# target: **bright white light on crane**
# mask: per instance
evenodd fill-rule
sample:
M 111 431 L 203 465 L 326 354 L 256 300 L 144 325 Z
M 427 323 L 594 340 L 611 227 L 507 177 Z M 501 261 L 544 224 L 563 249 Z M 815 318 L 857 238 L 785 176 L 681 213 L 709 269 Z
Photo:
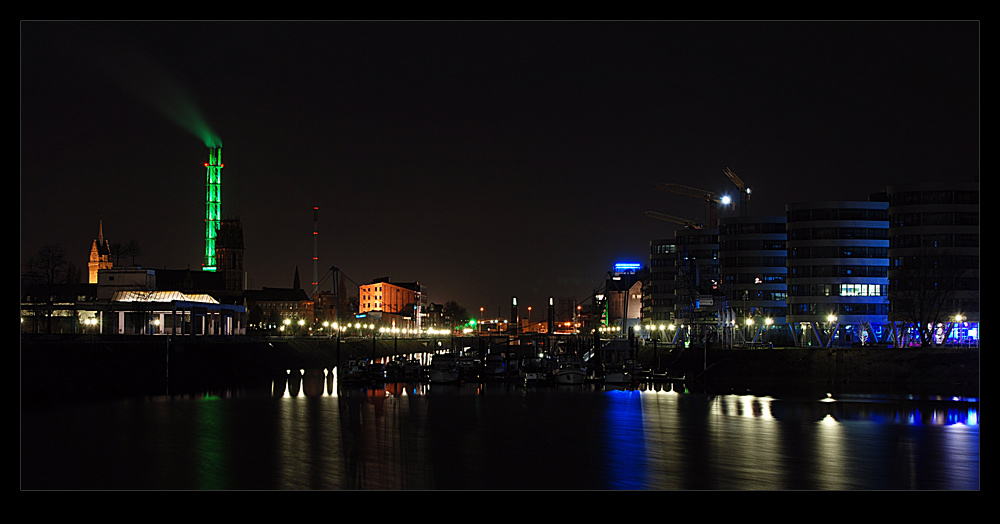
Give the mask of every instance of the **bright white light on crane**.
M 728 196 L 723 196 L 721 200 L 722 204 L 725 205 L 729 205 L 731 202 L 731 198 Z

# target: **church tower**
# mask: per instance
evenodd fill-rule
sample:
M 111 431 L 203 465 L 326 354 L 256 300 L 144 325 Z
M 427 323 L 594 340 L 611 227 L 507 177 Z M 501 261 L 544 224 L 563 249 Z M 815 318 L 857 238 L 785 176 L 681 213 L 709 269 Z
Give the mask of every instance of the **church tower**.
M 99 233 L 98 238 L 93 241 L 88 264 L 89 268 L 89 283 L 96 284 L 98 280 L 98 270 L 103 269 L 109 269 L 113 266 L 110 260 L 110 247 L 108 241 L 104 239 L 103 232 L 103 220 L 101 219 L 99 223 Z
M 220 220 L 215 246 L 216 252 L 216 272 L 223 274 L 226 291 L 234 291 L 242 293 L 245 289 L 244 282 L 244 245 L 242 225 L 240 219 L 236 218 Z

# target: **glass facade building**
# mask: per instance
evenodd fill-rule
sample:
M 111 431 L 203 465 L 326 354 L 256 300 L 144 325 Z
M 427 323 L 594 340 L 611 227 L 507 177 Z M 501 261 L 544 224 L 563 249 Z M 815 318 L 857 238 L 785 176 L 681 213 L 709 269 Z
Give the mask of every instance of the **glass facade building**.
M 723 290 L 727 298 L 730 314 L 727 320 L 734 325 L 736 342 L 759 342 L 766 338 L 763 331 L 782 327 L 785 334 L 789 334 L 786 321 L 787 309 L 786 261 L 787 253 L 786 216 L 766 216 L 762 217 L 735 217 L 723 218 L 720 223 L 719 242 L 719 269 Z
M 888 203 L 884 197 L 867 201 L 827 201 L 791 204 L 786 205 L 787 231 L 787 320 L 793 327 L 799 345 L 841 346 L 884 342 L 888 334 L 888 257 L 889 237 Z
M 889 238 L 890 319 L 893 323 L 896 344 L 903 346 L 924 343 L 940 344 L 979 345 L 980 235 L 979 182 L 943 182 L 938 184 L 905 184 L 888 187 Z

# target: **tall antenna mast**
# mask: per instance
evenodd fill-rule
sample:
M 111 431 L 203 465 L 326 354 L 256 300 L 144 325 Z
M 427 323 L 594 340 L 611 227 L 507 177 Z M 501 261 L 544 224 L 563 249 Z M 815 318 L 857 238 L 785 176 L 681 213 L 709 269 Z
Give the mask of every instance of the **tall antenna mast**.
M 313 237 L 314 241 L 313 266 L 313 279 L 312 283 L 313 289 L 313 296 L 317 296 L 319 294 L 318 273 L 318 206 L 314 206 L 314 224 Z
M 209 160 L 205 165 L 207 170 L 206 193 L 205 259 L 203 265 L 203 271 L 216 271 L 216 241 L 221 221 L 221 184 L 222 154 L 221 147 L 209 147 Z

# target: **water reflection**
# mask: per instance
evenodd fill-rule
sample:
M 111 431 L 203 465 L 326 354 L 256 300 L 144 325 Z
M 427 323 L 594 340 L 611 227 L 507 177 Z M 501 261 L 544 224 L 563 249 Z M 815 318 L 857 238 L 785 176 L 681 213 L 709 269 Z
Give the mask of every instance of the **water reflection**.
M 605 441 L 602 448 L 608 450 L 604 457 L 608 489 L 642 489 L 643 483 L 648 478 L 646 436 L 644 432 L 643 409 L 639 391 L 613 389 L 608 391 L 605 430 Z
M 766 396 L 728 394 L 724 395 L 711 395 L 714 400 L 709 409 L 722 415 L 760 418 L 821 420 L 828 417 L 841 421 L 854 420 L 915 425 L 967 425 L 978 426 L 978 398 L 896 395 L 827 394 L 821 397 L 806 399 L 798 398 L 782 399 Z M 479 395 L 516 390 L 521 393 L 552 392 L 572 393 L 587 390 L 600 389 L 604 391 L 626 393 L 621 399 L 637 398 L 631 393 L 654 394 L 682 394 L 690 392 L 681 384 L 667 383 L 640 384 L 632 387 L 616 386 L 523 386 L 501 381 L 489 382 L 472 382 L 458 385 L 450 384 L 431 384 L 416 382 L 392 382 L 373 384 L 362 389 L 370 396 L 430 395 Z M 334 370 L 289 370 L 286 376 L 275 379 L 273 389 L 275 396 L 292 397 L 336 397 L 340 388 Z
M 663 384 L 608 389 L 595 385 L 527 388 L 502 382 L 451 384 L 392 383 L 342 388 L 331 371 L 292 370 L 265 385 L 204 395 L 169 396 L 55 407 L 25 413 L 22 419 L 22 487 L 29 489 L 758 489 L 979 489 L 979 401 L 966 399 L 833 395 L 812 398 L 692 393 L 681 385 Z

